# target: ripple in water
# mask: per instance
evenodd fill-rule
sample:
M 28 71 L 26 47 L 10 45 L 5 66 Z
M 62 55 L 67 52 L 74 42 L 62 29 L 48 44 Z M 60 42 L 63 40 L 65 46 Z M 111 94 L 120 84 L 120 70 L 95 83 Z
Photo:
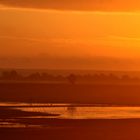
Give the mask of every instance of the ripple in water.
M 66 119 L 119 119 L 136 118 L 140 118 L 140 107 L 26 107 L 22 108 L 16 108 L 23 111 L 32 112 L 37 112 L 53 114 L 60 114 L 60 115 L 55 117 L 55 118 Z M 54 118 L 54 116 L 47 116 L 46 114 L 46 117 L 42 116 L 37 116 L 40 118 Z

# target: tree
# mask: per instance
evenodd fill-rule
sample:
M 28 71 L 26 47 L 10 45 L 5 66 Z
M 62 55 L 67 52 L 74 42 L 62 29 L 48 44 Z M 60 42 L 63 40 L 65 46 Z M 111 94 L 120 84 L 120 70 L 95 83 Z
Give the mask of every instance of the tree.
M 40 80 L 41 78 L 41 77 L 40 73 L 36 72 L 37 73 L 34 73 L 28 76 L 27 79 L 32 80 Z
M 11 79 L 12 78 L 13 79 L 17 79 L 18 78 L 18 74 L 17 71 L 13 70 L 10 72 Z
M 72 74 L 70 74 L 67 78 L 69 82 L 69 83 L 74 84 L 76 83 L 76 75 Z
M 13 71 L 3 71 L 2 74 L 2 79 L 7 80 L 17 80 L 21 78 L 21 77 L 17 72 L 16 70 L 11 70 Z

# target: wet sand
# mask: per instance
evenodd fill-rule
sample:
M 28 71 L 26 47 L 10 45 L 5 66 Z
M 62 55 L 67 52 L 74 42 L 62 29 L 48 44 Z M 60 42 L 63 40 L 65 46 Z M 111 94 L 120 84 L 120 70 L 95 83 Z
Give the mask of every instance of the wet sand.
M 0 119 L 6 119 L 4 120 L 8 119 L 21 118 L 26 117 L 28 117 L 35 116 L 33 117 L 38 116 L 57 116 L 60 114 L 51 114 L 47 113 L 33 112 L 28 112 L 15 109 L 11 107 L 0 107 Z
M 49 127 L 39 128 L 11 128 L 13 129 L 7 128 L 3 129 L 5 128 L 0 129 L 0 136 L 2 140 L 73 140 L 122 140 L 139 140 L 140 138 L 140 121 L 139 119 L 135 119 L 107 120 L 61 120 L 53 119 L 45 122 L 48 126 Z M 51 124 L 56 124 L 58 125 L 52 127 Z

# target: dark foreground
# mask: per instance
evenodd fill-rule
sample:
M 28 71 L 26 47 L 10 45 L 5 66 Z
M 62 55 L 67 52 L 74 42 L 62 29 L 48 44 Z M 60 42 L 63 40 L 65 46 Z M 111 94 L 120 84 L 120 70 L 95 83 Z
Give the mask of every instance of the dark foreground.
M 2 122 L 9 120 L 12 123 L 17 123 L 26 125 L 22 128 L 0 128 L 0 140 L 140 140 L 140 119 L 131 119 L 109 120 L 77 120 L 55 119 L 51 119 L 43 118 L 45 119 L 33 118 L 24 118 L 26 117 L 37 116 L 42 115 L 40 116 L 53 115 L 51 114 L 47 114 L 33 113 L 21 111 L 5 107 L 0 109 L 0 118 Z M 140 85 L 80 85 L 58 84 L 53 84 L 31 83 L 0 83 L 0 101 L 2 102 L 6 101 L 13 102 L 30 102 L 61 103 L 86 103 L 119 104 L 124 105 L 128 104 L 135 105 L 140 105 Z M 28 127 L 33 125 L 39 126 L 37 127 Z M 18 119 L 12 120 L 17 117 Z
M 10 129 L 6 128 L 1 128 L 0 131 L 0 139 L 3 140 L 139 140 L 140 138 L 140 121 L 139 119 L 117 120 L 59 120 L 55 119 L 53 120 L 49 120 L 44 123 L 49 124 L 47 125 L 57 124 L 57 126 L 40 128 L 14 128 Z

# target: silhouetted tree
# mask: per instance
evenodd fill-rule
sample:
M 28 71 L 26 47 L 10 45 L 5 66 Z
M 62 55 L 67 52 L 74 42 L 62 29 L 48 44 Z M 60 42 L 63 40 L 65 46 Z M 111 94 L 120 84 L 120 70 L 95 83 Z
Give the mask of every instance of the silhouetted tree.
M 38 73 L 34 73 L 28 76 L 27 79 L 32 80 L 40 80 L 41 78 L 41 77 L 40 73 L 36 72 Z
M 2 74 L 2 76 L 1 76 L 3 80 L 5 80 L 9 78 L 9 72 L 7 71 L 3 71 Z
M 115 75 L 111 73 L 108 75 L 108 81 L 111 82 L 115 82 L 119 80 L 119 79 L 120 78 Z
M 123 75 L 121 79 L 125 81 L 130 81 L 132 79 L 127 75 Z
M 76 75 L 72 74 L 70 74 L 67 78 L 69 82 L 69 83 L 74 84 L 76 83 Z
M 13 70 L 10 72 L 11 79 L 12 78 L 13 79 L 17 79 L 19 75 L 18 75 L 17 71 Z
M 2 74 L 2 79 L 7 80 L 17 80 L 21 79 L 21 74 L 20 76 L 16 70 L 11 70 L 13 71 L 3 71 Z

